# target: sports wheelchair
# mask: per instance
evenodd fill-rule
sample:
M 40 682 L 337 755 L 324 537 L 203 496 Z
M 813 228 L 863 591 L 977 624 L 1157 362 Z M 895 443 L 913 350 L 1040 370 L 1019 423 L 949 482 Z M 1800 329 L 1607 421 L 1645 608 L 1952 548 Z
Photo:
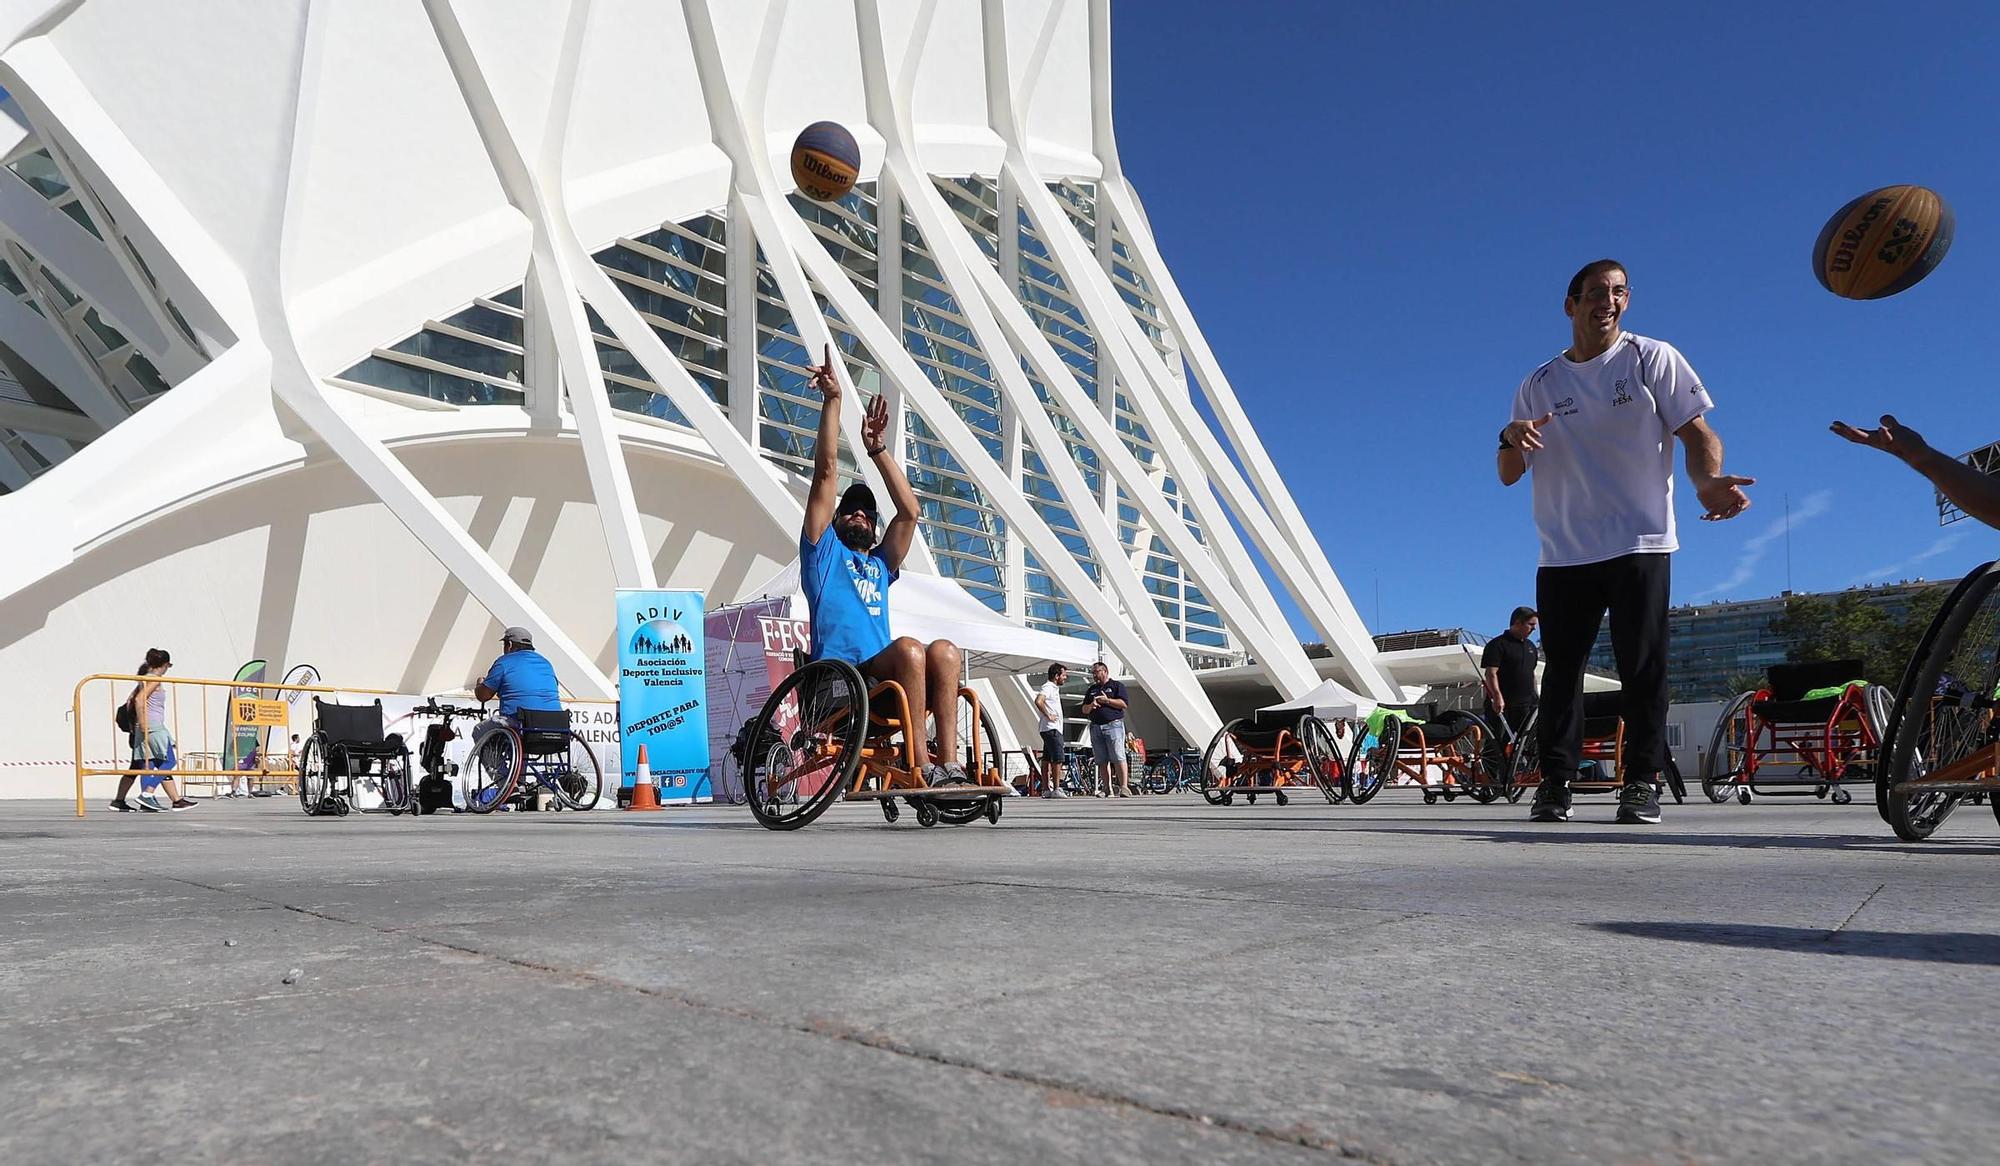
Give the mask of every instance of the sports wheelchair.
M 1964 576 L 1939 610 L 1907 666 L 1886 725 L 1876 781 L 1877 809 L 1903 841 L 1927 839 L 1959 804 L 1983 796 L 2000 818 L 2000 645 L 2000 563 L 1988 562 Z
M 569 711 L 520 709 L 514 715 L 517 725 L 500 724 L 475 734 L 466 768 L 465 808 L 472 813 L 489 813 L 520 797 L 524 809 L 538 787 L 549 790 L 557 809 L 591 810 L 602 797 L 602 773 L 595 751 L 571 728 Z M 465 716 L 470 710 L 451 709 L 452 715 Z
M 380 699 L 369 705 L 345 705 L 314 698 L 314 729 L 300 749 L 297 761 L 300 803 L 305 814 L 340 816 L 365 807 L 363 794 L 379 795 L 381 809 L 394 816 L 414 808 L 410 753 L 401 734 L 387 733 Z
M 1614 691 L 1580 693 L 1583 726 L 1578 775 L 1570 784 L 1572 792 L 1617 792 L 1624 787 L 1625 726 L 1622 716 L 1622 693 Z M 1529 715 L 1520 732 L 1505 745 L 1506 771 L 1505 795 L 1510 803 L 1518 801 L 1526 790 L 1540 785 L 1542 780 L 1538 733 L 1539 709 Z M 1671 752 L 1667 752 L 1661 777 L 1666 789 L 1678 804 L 1686 801 L 1685 781 Z
M 953 743 L 931 742 L 933 759 L 950 754 L 964 765 L 972 780 L 962 784 L 928 785 L 918 764 L 907 693 L 894 681 L 877 681 L 870 687 L 852 663 L 825 659 L 802 663 L 773 689 L 748 731 L 744 777 L 745 796 L 755 819 L 769 830 L 797 830 L 819 817 L 835 800 L 876 801 L 888 823 L 900 819 L 899 799 L 912 809 L 920 826 L 963 825 L 983 816 L 992 824 L 1000 821 L 1006 792 L 1002 785 L 993 723 L 971 688 L 959 688 L 959 728 Z
M 1371 732 L 1357 733 L 1344 774 L 1347 796 L 1357 804 L 1364 804 L 1399 777 L 1409 777 L 1421 788 L 1425 804 L 1435 804 L 1441 796 L 1449 802 L 1463 793 L 1482 803 L 1491 803 L 1504 792 L 1486 759 L 1488 728 L 1477 715 L 1463 710 L 1438 710 L 1435 701 L 1415 704 L 1379 706 Z
M 1253 805 L 1259 794 L 1273 794 L 1279 805 L 1288 804 L 1287 790 L 1307 786 L 1318 789 L 1330 804 L 1343 800 L 1342 781 L 1344 767 L 1332 729 L 1316 715 L 1300 709 L 1286 710 L 1262 710 L 1226 723 L 1211 740 L 1199 764 L 1199 791 L 1207 804 L 1227 806 L 1240 794 Z
M 1868 776 L 1876 762 L 1892 698 L 1883 688 L 1855 681 L 1864 668 L 1860 660 L 1847 659 L 1771 666 L 1767 686 L 1734 697 L 1716 724 L 1701 770 L 1702 791 L 1712 802 L 1721 803 L 1733 795 L 1746 806 L 1754 796 L 1816 796 L 1844 806 L 1853 800 L 1842 780 Z

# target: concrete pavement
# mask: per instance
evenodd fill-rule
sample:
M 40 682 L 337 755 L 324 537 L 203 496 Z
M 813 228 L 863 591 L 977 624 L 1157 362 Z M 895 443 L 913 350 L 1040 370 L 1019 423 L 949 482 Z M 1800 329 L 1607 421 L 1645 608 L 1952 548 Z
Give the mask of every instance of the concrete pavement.
M 1898 844 L 1866 803 L 1669 804 L 1660 827 L 1613 827 L 1609 799 L 1580 796 L 1577 822 L 1531 826 L 1524 806 L 1424 805 L 1398 791 L 1365 806 L 1209 807 L 1190 797 L 1012 803 L 999 826 L 886 826 L 872 805 L 839 806 L 803 832 L 768 834 L 737 810 L 306 820 L 289 800 L 207 804 L 184 815 L 70 815 L 61 803 L 0 803 L 0 1158 L 4 1162 L 898 1162 L 1428 1162 L 1990 1161 L 2000 1129 L 2000 1040 L 1989 1002 L 2000 994 L 2000 829 L 1985 807 L 1965 808 L 1927 845 Z

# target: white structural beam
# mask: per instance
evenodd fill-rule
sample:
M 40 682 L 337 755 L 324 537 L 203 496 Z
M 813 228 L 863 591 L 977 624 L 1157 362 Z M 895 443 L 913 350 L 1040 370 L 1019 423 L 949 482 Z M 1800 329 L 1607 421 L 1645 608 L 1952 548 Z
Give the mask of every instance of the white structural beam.
M 296 196 L 312 142 L 320 75 L 323 69 L 326 9 L 317 5 L 308 10 L 298 92 L 308 97 L 295 99 L 285 213 L 270 279 L 252 283 L 277 290 L 277 296 L 255 296 L 257 326 L 271 355 L 271 390 L 338 457 L 351 468 L 385 506 L 498 621 L 531 628 L 540 651 L 549 656 L 561 680 L 576 694 L 609 699 L 615 688 L 593 660 L 457 522 L 397 458 L 331 401 L 321 379 L 335 370 L 309 370 L 300 352 L 284 294 L 294 210 L 304 202 Z
M 1179 389 L 1099 264 L 1057 206 L 1027 153 L 1028 138 L 1022 113 L 1031 99 L 1041 58 L 1031 60 L 1018 93 L 1007 53 L 1005 9 L 1000 0 L 983 0 L 992 125 L 1009 146 L 1003 170 L 1050 250 L 1051 257 L 1097 338 L 1100 362 L 1109 362 L 1153 436 L 1211 540 L 1218 543 L 1235 538 L 1227 516 L 1216 503 L 1210 482 L 1227 498 L 1232 511 L 1308 617 L 1343 660 L 1360 685 L 1378 699 L 1395 699 L 1396 690 L 1374 661 L 1373 645 L 1357 622 L 1346 619 L 1290 545 L 1201 419 L 1175 406 Z M 1082 0 L 1051 0 L 1044 39 L 1066 4 Z M 1240 572 L 1232 572 L 1240 589 L 1254 592 L 1259 583 Z
M 567 400 L 575 417 L 599 518 L 617 585 L 629 588 L 653 588 L 656 576 L 640 525 L 627 465 L 617 442 L 608 396 L 583 308 L 570 275 L 568 258 L 556 245 L 554 223 L 568 221 L 562 203 L 561 146 L 590 0 L 570 0 L 558 61 L 543 150 L 531 164 L 507 123 L 451 0 L 424 0 L 425 8 L 508 201 L 534 225 L 528 277 L 535 305 L 543 310 L 542 334 L 554 344 Z
M 989 362 L 1017 424 L 1025 429 L 1128 610 L 1152 607 L 1152 599 L 1134 569 L 1149 543 L 1127 549 L 1118 541 L 1108 498 L 1097 499 L 1082 478 L 1072 456 L 1013 356 L 1023 354 L 1064 411 L 1076 422 L 1129 498 L 1142 510 L 1230 626 L 1247 642 L 1265 674 L 1288 700 L 1312 688 L 1319 680 L 1295 639 L 1272 631 L 1287 632 L 1274 604 L 1262 616 L 1246 603 L 1094 402 L 1086 394 L 1007 285 L 993 269 L 912 156 L 909 89 L 892 87 L 883 39 L 892 33 L 883 26 L 878 0 L 857 0 L 872 121 L 889 143 L 883 166 L 907 192 L 903 199 L 986 353 L 1003 355 Z M 1180 644 L 1169 636 L 1153 645 L 1157 656 L 1180 656 Z M 919 41 L 904 50 L 909 61 L 924 50 Z M 905 67 L 901 80 L 907 87 L 914 73 Z M 914 36 L 921 36 L 928 26 L 920 22 Z M 1010 468 L 1010 479 L 1019 482 L 1018 469 Z M 1001 229 L 1014 230 L 1011 219 Z
M 1199 386 L 1231 442 L 1236 446 L 1259 494 L 1278 519 L 1278 528 L 1322 584 L 1327 597 L 1351 628 L 1361 630 L 1366 650 L 1372 655 L 1373 645 L 1357 610 L 1243 408 L 1158 247 L 1142 207 L 1122 169 L 1111 116 L 1109 0 L 1088 0 L 1094 149 L 1105 171 L 1099 182 L 1099 205 L 1108 203 L 1115 219 L 1124 226 L 1139 269 L 1156 293 Z
M 813 347 L 825 342 L 827 328 L 803 279 L 809 271 L 833 306 L 873 353 L 884 376 L 941 439 L 998 512 L 1024 539 L 1109 645 L 1128 661 L 1146 661 L 1158 670 L 1147 678 L 1164 711 L 1188 740 L 1203 740 L 1220 722 L 1178 650 L 1161 660 L 1090 578 L 983 448 L 977 438 L 851 282 L 839 264 L 783 198 L 761 147 L 765 139 L 756 102 L 761 83 L 749 78 L 741 88 L 729 82 L 707 0 L 686 0 L 685 8 L 697 58 L 704 63 L 704 87 L 710 120 L 725 151 L 735 159 L 739 200 L 764 248 L 766 259 L 793 314 L 802 341 Z M 767 76 L 771 57 L 765 52 L 752 62 L 751 73 Z M 1149 602 L 1133 618 L 1160 620 Z M 849 429 L 858 409 L 843 410 Z
M 87 442 L 102 434 L 102 429 L 88 417 L 40 405 L 22 403 L 8 400 L 0 400 L 0 426 L 26 433 L 37 433 L 79 442 Z

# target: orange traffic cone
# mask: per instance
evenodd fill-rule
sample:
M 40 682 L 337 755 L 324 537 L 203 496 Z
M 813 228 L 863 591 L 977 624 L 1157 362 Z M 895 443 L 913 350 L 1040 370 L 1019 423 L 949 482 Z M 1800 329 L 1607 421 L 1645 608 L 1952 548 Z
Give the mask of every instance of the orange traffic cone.
M 637 769 L 631 800 L 626 809 L 634 811 L 658 811 L 662 809 L 647 758 L 647 746 L 641 745 L 638 750 Z

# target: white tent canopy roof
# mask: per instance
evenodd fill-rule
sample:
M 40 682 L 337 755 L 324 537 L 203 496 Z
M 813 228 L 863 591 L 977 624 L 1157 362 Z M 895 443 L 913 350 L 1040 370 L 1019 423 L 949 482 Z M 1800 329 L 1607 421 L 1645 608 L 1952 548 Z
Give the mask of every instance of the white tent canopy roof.
M 1335 680 L 1328 679 L 1296 700 L 1261 708 L 1258 712 L 1307 712 L 1322 719 L 1351 718 L 1364 718 L 1374 711 L 1379 702 L 1354 692 Z
M 982 604 L 951 579 L 904 571 L 888 590 L 891 633 L 927 642 L 943 638 L 959 645 L 973 671 L 1012 674 L 1039 670 L 1049 663 L 1081 664 L 1098 659 L 1101 653 L 1096 641 L 1029 629 Z M 810 618 L 800 581 L 798 560 L 794 561 L 763 584 L 739 594 L 737 602 L 779 596 L 790 598 L 792 617 L 802 621 Z

